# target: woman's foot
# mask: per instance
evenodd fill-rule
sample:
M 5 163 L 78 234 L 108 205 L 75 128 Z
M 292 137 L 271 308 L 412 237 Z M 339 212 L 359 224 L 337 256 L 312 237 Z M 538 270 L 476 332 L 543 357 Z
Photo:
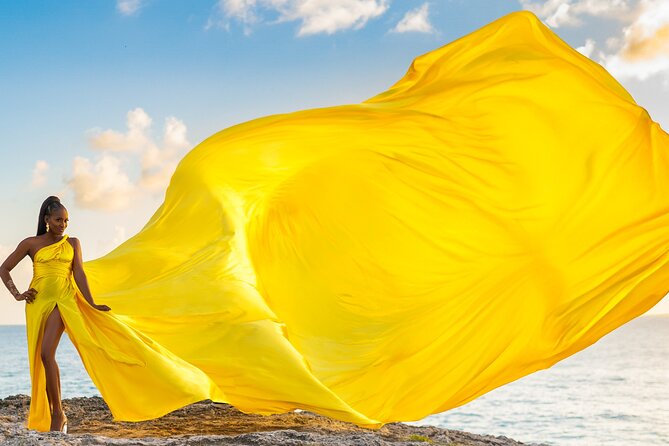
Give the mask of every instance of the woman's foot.
M 64 413 L 61 412 L 60 414 L 52 414 L 51 424 L 50 431 L 59 431 L 67 433 L 67 418 Z

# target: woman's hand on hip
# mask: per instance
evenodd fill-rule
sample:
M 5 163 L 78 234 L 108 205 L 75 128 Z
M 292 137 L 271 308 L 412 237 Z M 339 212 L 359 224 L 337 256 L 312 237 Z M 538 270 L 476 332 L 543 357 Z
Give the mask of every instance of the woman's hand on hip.
M 30 289 L 14 297 L 18 301 L 24 300 L 27 302 L 25 303 L 30 303 L 34 301 L 37 290 L 33 289 L 35 288 L 30 288 Z

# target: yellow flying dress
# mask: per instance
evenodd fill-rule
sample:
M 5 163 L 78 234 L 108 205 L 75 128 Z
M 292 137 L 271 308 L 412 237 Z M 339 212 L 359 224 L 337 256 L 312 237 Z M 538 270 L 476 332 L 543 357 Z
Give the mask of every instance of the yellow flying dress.
M 203 141 L 181 160 L 166 191 L 164 201 L 140 232 L 106 255 L 84 264 L 94 299 L 113 308 L 109 313 L 84 310 L 86 302 L 76 293 L 82 324 L 69 324 L 64 313 L 67 330 L 116 420 L 150 419 L 202 398 L 229 403 L 245 412 L 268 414 L 303 409 L 376 429 L 388 422 L 415 420 L 459 406 L 499 386 L 556 363 L 651 308 L 669 291 L 669 136 L 605 69 L 568 46 L 529 12 L 515 12 L 415 60 L 405 76 L 388 90 L 362 103 L 268 116 L 228 128 Z M 126 390 L 137 376 L 146 376 L 137 395 Z M 161 360 L 155 367 L 144 356 L 158 352 Z

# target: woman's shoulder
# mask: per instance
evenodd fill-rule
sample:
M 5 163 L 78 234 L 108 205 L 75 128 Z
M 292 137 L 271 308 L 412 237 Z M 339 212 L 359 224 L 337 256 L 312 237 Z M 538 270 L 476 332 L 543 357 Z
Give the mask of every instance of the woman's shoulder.
M 80 245 L 79 239 L 75 237 L 68 235 L 68 241 L 72 246 L 74 248 L 78 248 Z
M 29 236 L 20 241 L 17 246 L 16 251 L 24 255 L 31 255 L 31 259 L 32 257 L 31 252 L 34 252 L 41 247 L 42 243 L 42 237 L 35 235 L 37 236 Z
M 29 248 L 34 247 L 39 243 L 40 237 L 38 236 L 30 236 L 25 238 L 18 243 L 18 248 Z

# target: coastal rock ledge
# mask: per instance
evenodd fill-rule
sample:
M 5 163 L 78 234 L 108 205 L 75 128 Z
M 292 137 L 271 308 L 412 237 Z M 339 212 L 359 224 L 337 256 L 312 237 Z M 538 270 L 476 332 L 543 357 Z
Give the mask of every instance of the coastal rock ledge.
M 19 394 L 0 399 L 0 444 L 10 446 L 80 445 L 167 446 L 185 445 L 192 446 L 234 445 L 268 446 L 272 445 L 303 446 L 414 446 L 437 445 L 464 446 L 520 446 L 524 444 L 502 436 L 475 435 L 465 432 L 428 426 L 415 426 L 402 423 L 390 423 L 377 430 L 363 429 L 352 424 L 335 420 L 306 411 L 302 411 L 266 416 L 244 413 L 227 404 L 215 403 L 209 400 L 200 401 L 172 412 L 158 419 L 139 422 L 113 422 L 111 413 L 101 397 L 77 397 L 63 400 L 64 409 L 68 418 L 68 433 L 52 432 L 44 433 L 26 429 L 24 425 L 30 402 L 30 396 Z

